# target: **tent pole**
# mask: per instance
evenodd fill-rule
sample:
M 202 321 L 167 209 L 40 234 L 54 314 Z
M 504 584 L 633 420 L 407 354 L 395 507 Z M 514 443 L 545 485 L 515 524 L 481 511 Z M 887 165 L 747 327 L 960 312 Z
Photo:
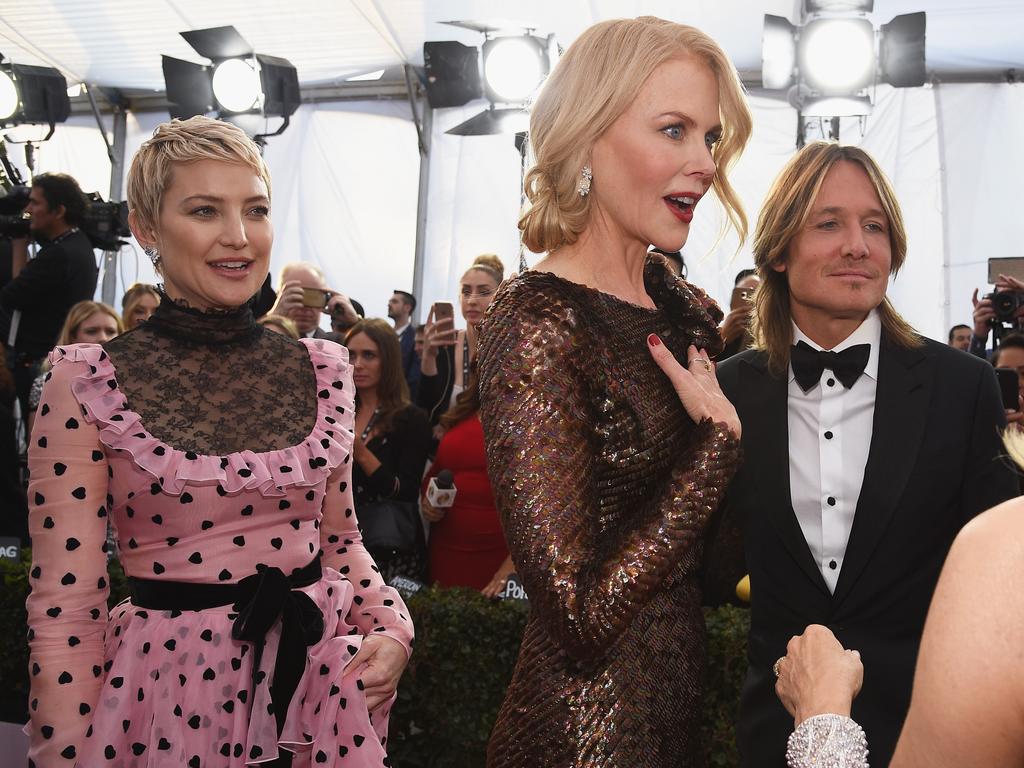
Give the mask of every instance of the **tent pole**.
M 412 292 L 419 301 L 423 296 L 423 289 L 425 254 L 427 231 L 428 197 L 430 173 L 430 156 L 433 116 L 433 109 L 424 98 L 420 135 L 420 161 L 414 262 Z M 419 304 L 413 315 L 413 322 L 419 322 L 421 308 Z
M 115 104 L 113 115 L 113 142 L 111 146 L 111 175 L 109 197 L 109 201 L 121 201 L 123 193 L 124 164 L 126 147 L 126 124 L 127 112 L 120 106 Z M 116 308 L 117 280 L 119 251 L 105 251 L 103 258 L 103 276 L 101 296 L 104 303 Z
M 943 328 L 949 328 L 951 324 L 951 269 L 949 219 L 949 196 L 947 172 L 946 139 L 940 92 L 941 84 L 933 79 L 932 86 L 939 157 L 939 176 L 942 211 L 942 278 L 943 300 L 942 314 L 944 322 Z

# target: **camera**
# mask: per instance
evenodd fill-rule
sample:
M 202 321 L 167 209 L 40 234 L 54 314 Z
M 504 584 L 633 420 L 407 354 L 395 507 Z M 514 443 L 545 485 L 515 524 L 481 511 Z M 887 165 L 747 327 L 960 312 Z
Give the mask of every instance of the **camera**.
M 1010 290 L 1004 290 L 994 292 L 983 297 L 991 301 L 995 314 L 992 324 L 1017 326 L 1017 313 L 1020 307 L 1024 306 L 1024 293 Z
M 29 201 L 30 188 L 23 185 L 12 185 L 6 189 L 6 193 L 0 199 L 0 238 L 6 238 L 10 239 L 28 237 L 30 233 L 30 221 L 24 217 L 23 212 Z
M 130 229 L 128 225 L 128 207 L 126 202 L 104 202 L 98 192 L 86 194 L 86 210 L 80 228 L 88 237 L 94 248 L 105 251 L 116 251 L 128 243 L 123 238 L 130 236 Z

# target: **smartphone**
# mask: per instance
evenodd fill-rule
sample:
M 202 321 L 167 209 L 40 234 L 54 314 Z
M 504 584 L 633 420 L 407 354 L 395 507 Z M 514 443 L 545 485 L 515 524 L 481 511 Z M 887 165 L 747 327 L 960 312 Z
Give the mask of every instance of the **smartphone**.
M 302 305 L 308 307 L 323 310 L 326 306 L 330 298 L 331 293 L 322 289 L 314 288 L 304 288 L 302 290 Z
M 1011 368 L 996 368 L 995 370 L 1001 394 L 1001 397 L 1004 409 L 1009 410 L 1016 411 L 1020 410 L 1019 397 L 1019 376 L 1016 370 Z
M 1008 258 L 992 258 L 988 259 L 988 282 L 994 285 L 998 279 L 1000 274 L 1015 278 L 1019 280 L 1024 280 L 1024 257 L 1010 257 Z
M 454 320 L 454 305 L 450 302 L 438 301 L 433 304 L 431 309 L 435 322 L 447 319 L 448 320 Z

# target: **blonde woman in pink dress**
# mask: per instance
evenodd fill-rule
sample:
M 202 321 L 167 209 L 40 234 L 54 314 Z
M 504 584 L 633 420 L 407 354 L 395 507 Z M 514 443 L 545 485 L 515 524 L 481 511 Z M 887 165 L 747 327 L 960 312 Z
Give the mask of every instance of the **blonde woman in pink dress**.
M 248 303 L 268 275 L 271 240 L 269 175 L 254 143 L 232 125 L 199 117 L 161 125 L 136 155 L 127 181 L 131 226 L 165 280 L 160 306 L 146 324 L 102 345 L 76 344 L 55 349 L 31 440 L 30 526 L 33 548 L 29 613 L 31 655 L 30 756 L 34 766 L 242 767 L 247 766 L 387 766 L 385 747 L 389 709 L 412 644 L 413 626 L 400 596 L 383 583 L 357 532 L 350 487 L 354 390 L 345 348 L 324 340 L 294 341 L 259 326 Z M 107 613 L 106 519 L 116 528 L 117 554 L 130 581 L 132 597 Z

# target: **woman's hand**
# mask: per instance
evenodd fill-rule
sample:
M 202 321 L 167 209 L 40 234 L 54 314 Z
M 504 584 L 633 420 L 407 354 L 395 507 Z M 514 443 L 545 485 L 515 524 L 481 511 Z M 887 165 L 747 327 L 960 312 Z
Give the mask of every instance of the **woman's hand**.
M 439 320 L 435 317 L 432 309 L 424 327 L 423 359 L 435 361 L 440 348 L 455 345 L 457 337 L 457 332 L 454 328 L 454 319 L 446 317 Z
M 446 516 L 446 508 L 434 508 L 430 503 L 425 495 L 421 497 L 421 512 L 424 518 L 429 522 L 436 523 L 442 520 Z
M 408 657 L 404 648 L 398 641 L 383 635 L 375 634 L 364 637 L 361 648 L 348 666 L 358 673 L 365 696 L 368 711 L 372 712 L 391 698 L 395 694 L 399 680 L 408 662 Z M 362 664 L 366 667 L 359 671 Z
M 828 628 L 818 625 L 809 625 L 802 635 L 794 636 L 789 642 L 786 655 L 776 663 L 777 680 L 776 692 L 797 726 L 807 718 L 821 714 L 834 714 L 849 716 L 853 700 L 860 691 L 863 680 L 863 667 L 857 650 L 845 650 Z
M 482 593 L 485 597 L 492 598 L 497 598 L 504 589 L 509 575 L 515 570 L 510 555 L 501 564 L 489 583 L 483 588 Z
M 735 409 L 720 389 L 715 372 L 706 352 L 690 345 L 687 355 L 688 360 L 685 368 L 679 363 L 657 335 L 652 334 L 647 338 L 649 351 L 657 364 L 669 379 L 688 415 L 697 423 L 708 417 L 715 423 L 724 422 L 737 439 L 741 436 L 741 425 Z

